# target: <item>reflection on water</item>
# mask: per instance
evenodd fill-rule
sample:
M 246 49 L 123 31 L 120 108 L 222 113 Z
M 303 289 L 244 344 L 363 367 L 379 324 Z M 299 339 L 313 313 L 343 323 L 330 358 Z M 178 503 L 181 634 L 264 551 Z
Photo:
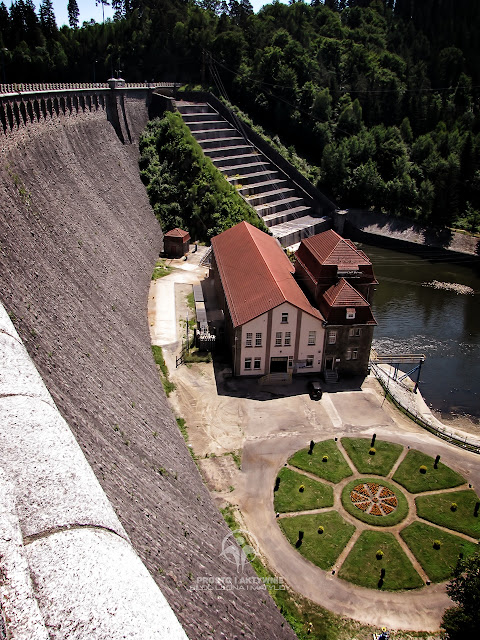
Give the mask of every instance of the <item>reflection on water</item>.
M 378 324 L 375 331 L 373 346 L 380 352 L 423 353 L 428 357 L 422 368 L 420 389 L 426 401 L 436 409 L 446 413 L 467 414 L 480 418 L 480 278 L 478 274 L 478 261 L 467 259 L 447 263 L 419 257 L 367 245 L 359 245 L 373 262 L 378 284 L 373 303 L 373 311 Z M 458 284 L 473 290 L 473 294 L 461 294 L 449 289 L 429 287 L 423 284 L 434 282 Z

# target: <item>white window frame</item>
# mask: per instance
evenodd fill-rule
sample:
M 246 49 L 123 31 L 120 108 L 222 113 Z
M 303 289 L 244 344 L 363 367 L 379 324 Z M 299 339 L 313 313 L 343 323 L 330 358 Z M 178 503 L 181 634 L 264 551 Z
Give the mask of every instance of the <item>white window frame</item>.
M 244 366 L 244 370 L 251 370 L 252 368 L 252 358 L 250 357 L 246 358 L 245 357 Z
M 351 327 L 349 330 L 349 337 L 360 337 L 362 333 L 362 328 L 360 327 Z
M 246 339 L 245 346 L 248 347 L 252 347 L 253 341 L 253 333 L 251 332 L 247 332 L 246 335 Z
M 308 368 L 313 367 L 314 361 L 314 355 L 307 355 L 306 360 L 306 368 Z
M 352 359 L 352 354 L 351 350 L 347 350 L 346 353 L 346 360 L 348 361 Z
M 258 370 L 261 369 L 261 358 L 259 357 L 255 357 L 254 360 L 254 370 Z
M 282 346 L 282 332 L 276 332 L 275 341 L 275 346 Z
M 337 338 L 337 331 L 335 330 L 333 331 L 329 331 L 328 334 L 328 344 L 333 345 L 331 344 L 336 344 Z
M 257 347 L 261 347 L 262 345 L 262 334 L 261 332 L 257 332 L 256 334 L 255 341 L 255 346 Z
M 355 316 L 356 312 L 355 308 L 348 308 L 347 306 L 346 313 L 346 319 L 355 319 Z
M 315 346 L 316 342 L 316 331 L 309 331 L 308 340 L 307 344 L 309 345 L 307 346 Z
M 283 324 L 288 323 L 288 312 L 282 312 L 282 316 L 281 323 Z
M 291 332 L 285 332 L 284 342 L 284 346 L 291 346 Z
M 358 349 L 353 349 L 352 352 L 352 360 L 357 360 L 358 358 Z

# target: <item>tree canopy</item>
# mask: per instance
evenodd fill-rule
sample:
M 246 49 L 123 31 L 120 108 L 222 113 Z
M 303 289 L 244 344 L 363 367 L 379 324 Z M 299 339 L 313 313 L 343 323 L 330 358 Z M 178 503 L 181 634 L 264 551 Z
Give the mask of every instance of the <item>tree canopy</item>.
M 478 637 L 478 631 L 480 627 L 480 553 L 478 552 L 466 560 L 462 560 L 457 567 L 454 577 L 447 586 L 447 593 L 458 606 L 447 609 L 443 617 L 442 626 L 446 633 L 448 640 L 472 640 Z
M 310 4 L 293 0 L 289 5 L 273 2 L 254 14 L 249 0 L 112 0 L 114 19 L 101 24 L 89 22 L 78 28 L 75 22 L 75 0 L 68 0 L 70 25 L 58 29 L 51 18 L 51 0 L 43 0 L 37 17 L 32 0 L 14 0 L 9 9 L 0 2 L 0 37 L 6 82 L 107 80 L 118 68 L 129 82 L 154 79 L 208 85 L 231 100 L 273 136 L 277 134 L 287 146 L 292 146 L 313 165 L 316 184 L 341 206 L 371 207 L 393 214 L 408 216 L 430 226 L 455 226 L 471 231 L 480 231 L 480 133 L 479 122 L 480 48 L 477 36 L 480 26 L 478 0 L 463 0 L 461 12 L 455 0 L 312 0 Z

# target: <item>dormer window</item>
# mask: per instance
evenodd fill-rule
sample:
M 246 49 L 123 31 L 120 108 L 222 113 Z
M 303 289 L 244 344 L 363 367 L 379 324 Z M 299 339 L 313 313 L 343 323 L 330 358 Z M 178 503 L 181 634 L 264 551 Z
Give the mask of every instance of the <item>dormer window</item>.
M 346 319 L 355 319 L 355 308 L 347 308 L 346 311 Z

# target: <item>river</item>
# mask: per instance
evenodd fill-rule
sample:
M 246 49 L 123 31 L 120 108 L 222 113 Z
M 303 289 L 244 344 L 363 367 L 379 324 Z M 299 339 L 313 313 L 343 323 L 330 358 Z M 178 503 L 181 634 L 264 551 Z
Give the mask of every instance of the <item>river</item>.
M 378 352 L 413 353 L 422 353 L 427 356 L 421 371 L 420 390 L 426 402 L 447 421 L 466 417 L 476 424 L 480 423 L 480 288 L 479 261 L 467 256 L 454 257 L 448 262 L 434 254 L 427 258 L 364 244 L 358 244 L 373 263 L 376 277 L 379 282 L 373 301 L 373 311 L 378 324 L 375 330 L 373 345 Z M 435 288 L 426 285 L 434 281 L 459 285 L 470 288 L 475 293 L 457 293 L 449 289 Z

